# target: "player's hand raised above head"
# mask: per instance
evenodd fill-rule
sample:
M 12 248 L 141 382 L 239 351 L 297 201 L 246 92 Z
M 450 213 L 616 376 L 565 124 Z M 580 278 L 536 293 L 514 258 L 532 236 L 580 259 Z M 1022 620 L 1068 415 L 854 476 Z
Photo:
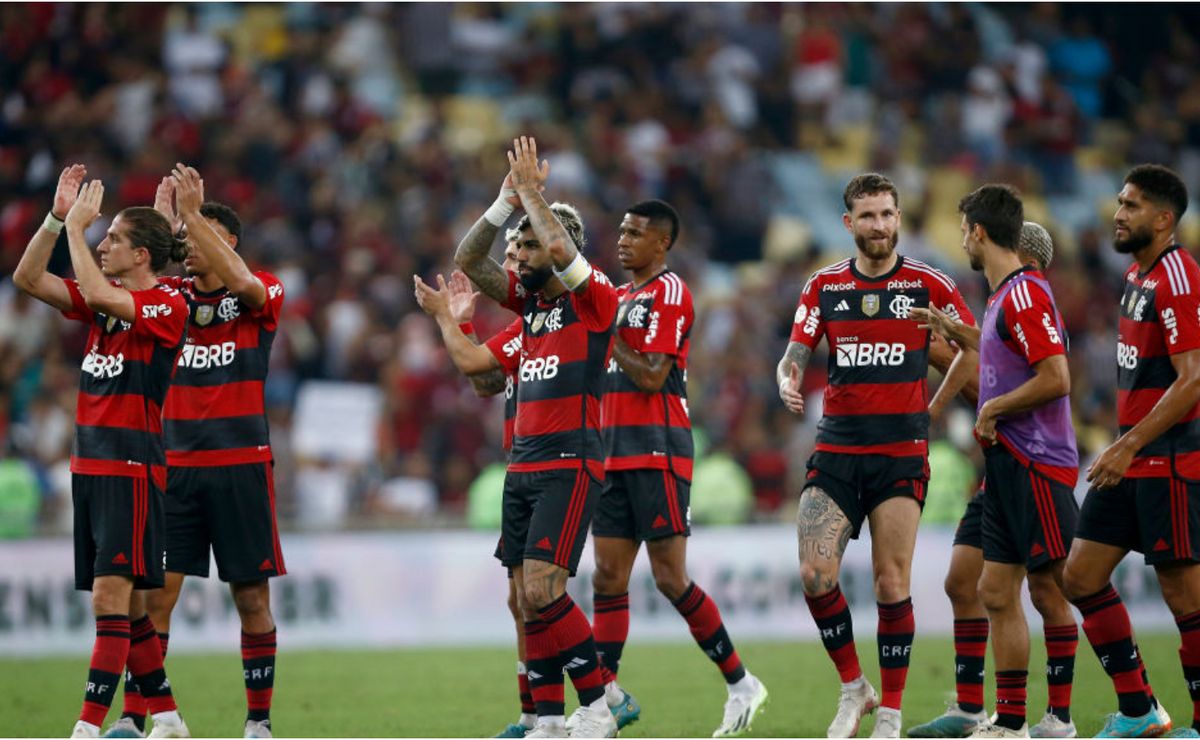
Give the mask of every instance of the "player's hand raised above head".
M 93 180 L 85 184 L 67 214 L 65 221 L 68 229 L 86 229 L 99 217 L 104 191 L 104 186 L 100 180 Z
M 154 204 L 154 209 L 165 217 L 170 224 L 173 232 L 178 233 L 182 225 L 175 206 L 175 199 L 174 180 L 170 175 L 163 177 L 156 189 Z
M 60 174 L 54 198 L 52 209 L 53 215 L 60 220 L 64 220 L 79 196 L 80 188 L 87 173 L 86 167 L 81 164 L 72 164 L 64 169 Z
M 175 199 L 177 207 L 181 216 L 186 214 L 190 215 L 198 213 L 204 197 L 203 186 L 203 181 L 197 169 L 178 163 L 171 175 L 174 185 Z
M 531 137 L 523 137 L 513 140 L 513 149 L 508 152 L 510 171 L 513 187 L 518 190 L 526 188 L 544 189 L 544 184 L 549 177 L 550 169 L 548 161 L 543 160 L 539 163 L 538 159 L 536 141 Z

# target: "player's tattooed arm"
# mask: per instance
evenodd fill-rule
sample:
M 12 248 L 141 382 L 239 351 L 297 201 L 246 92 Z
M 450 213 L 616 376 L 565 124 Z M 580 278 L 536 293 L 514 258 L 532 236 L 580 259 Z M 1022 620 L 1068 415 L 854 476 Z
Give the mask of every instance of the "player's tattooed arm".
M 502 303 L 506 301 L 508 296 L 509 280 L 508 274 L 498 262 L 489 255 L 491 246 L 500 228 L 492 224 L 485 217 L 480 217 L 459 243 L 454 257 L 456 265 L 478 286 L 481 292 L 496 301 Z
M 674 365 L 674 357 L 664 353 L 642 353 L 631 347 L 618 335 L 613 343 L 613 357 L 622 371 L 626 374 L 641 391 L 648 393 L 655 393 L 661 390 Z
M 803 343 L 793 341 L 789 343 L 784 355 L 777 366 L 776 377 L 780 397 L 789 411 L 798 414 L 802 414 L 804 410 L 804 400 L 800 388 L 803 374 L 812 356 L 812 349 Z
M 853 530 L 850 522 L 841 509 L 826 492 L 816 487 L 809 487 L 802 493 L 798 514 L 798 533 L 800 561 L 804 567 L 805 591 L 811 595 L 827 593 L 836 585 L 839 566 Z
M 506 379 L 503 372 L 499 367 L 484 373 L 469 375 L 468 378 L 477 396 L 482 397 L 489 397 L 495 395 L 504 391 L 506 386 Z

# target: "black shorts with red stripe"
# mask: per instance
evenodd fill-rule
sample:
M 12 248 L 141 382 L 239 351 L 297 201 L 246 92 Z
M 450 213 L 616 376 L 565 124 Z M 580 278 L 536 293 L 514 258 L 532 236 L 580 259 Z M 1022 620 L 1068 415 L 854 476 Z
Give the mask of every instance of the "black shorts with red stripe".
M 596 507 L 592 528 L 594 536 L 612 537 L 640 541 L 660 539 L 676 535 L 690 536 L 690 482 L 681 479 L 669 470 L 637 469 L 607 472 L 603 489 Z
M 580 467 L 530 472 L 508 472 L 504 482 L 502 512 L 502 536 L 495 555 L 505 567 L 513 568 L 528 559 L 551 562 L 567 570 L 574 576 L 583 551 L 595 504 L 599 497 L 602 482 Z
M 218 577 L 223 581 L 236 583 L 249 582 L 286 574 L 276 519 L 273 462 L 260 462 L 216 467 L 169 467 L 166 506 L 166 570 L 208 578 L 211 552 L 217 563 Z
M 984 560 L 993 562 L 1024 565 L 1028 571 L 1036 571 L 1067 556 L 1079 517 L 1079 508 L 1071 487 L 1024 464 L 1002 445 L 993 445 L 985 450 L 985 484 L 987 492 L 983 497 L 982 532 Z
M 897 497 L 910 497 L 923 509 L 929 472 L 927 458 L 923 456 L 905 456 L 897 457 L 869 454 L 864 455 L 818 451 L 809 458 L 807 478 L 804 488 L 820 488 L 837 504 L 853 526 L 852 538 L 857 539 L 864 521 L 872 511 L 886 500 Z
M 1200 561 L 1200 482 L 1174 477 L 1148 477 L 1144 478 L 1124 478 L 1114 487 L 1101 489 L 1091 488 L 1085 496 L 1076 537 L 1128 550 L 1142 552 L 1148 565 L 1185 561 Z
M 978 549 L 983 549 L 982 524 L 983 510 L 986 487 L 982 485 L 973 495 L 968 503 L 956 529 L 953 541 L 954 546 L 962 545 Z
M 99 576 L 117 575 L 132 578 L 135 589 L 155 589 L 164 585 L 164 493 L 150 476 L 109 476 L 74 474 L 72 480 L 74 525 L 75 585 L 78 590 L 92 591 L 94 579 Z

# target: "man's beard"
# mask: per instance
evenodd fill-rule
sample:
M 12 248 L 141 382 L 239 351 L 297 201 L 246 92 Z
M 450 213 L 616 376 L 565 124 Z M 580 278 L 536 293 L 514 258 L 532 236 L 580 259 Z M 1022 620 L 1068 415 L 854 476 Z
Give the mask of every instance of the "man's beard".
M 875 260 L 887 259 L 894 251 L 898 242 L 898 233 L 893 233 L 885 247 L 878 247 L 866 237 L 856 234 L 854 238 L 858 251 L 868 258 Z
M 528 272 L 518 272 L 518 277 L 521 284 L 527 291 L 534 292 L 540 291 L 552 277 L 553 272 L 551 267 L 547 266 L 539 269 L 530 268 Z
M 1125 254 L 1130 254 L 1138 251 L 1150 245 L 1153 241 L 1153 232 L 1147 227 L 1136 231 L 1132 229 L 1129 230 L 1129 236 L 1123 240 L 1119 239 L 1114 236 L 1113 244 L 1114 248 L 1118 253 Z
M 983 265 L 982 256 L 968 252 L 969 263 L 972 270 L 978 272 L 983 270 Z

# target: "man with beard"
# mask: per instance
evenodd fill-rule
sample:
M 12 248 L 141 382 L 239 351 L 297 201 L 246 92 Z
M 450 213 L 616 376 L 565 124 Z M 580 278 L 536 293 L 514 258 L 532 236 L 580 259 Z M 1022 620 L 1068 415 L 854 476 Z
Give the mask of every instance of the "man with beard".
M 455 260 L 482 292 L 524 318 L 518 367 L 518 402 L 512 451 L 504 491 L 500 560 L 511 568 L 524 598 L 527 668 L 539 720 L 527 737 L 563 737 L 566 733 L 563 699 L 563 669 L 570 675 L 583 709 L 570 734 L 574 737 L 606 737 L 616 735 L 616 723 L 605 699 L 605 682 L 590 623 L 566 591 L 567 579 L 575 573 L 604 474 L 600 424 L 600 402 L 617 304 L 616 290 L 601 271 L 595 270 L 582 255 L 583 229 L 577 210 L 564 204 L 553 207 L 540 195 L 550 167 L 537 159 L 536 142 L 521 136 L 508 154 L 512 190 L 506 188 L 460 243 Z M 492 241 L 515 207 L 506 199 L 514 189 L 526 213 L 519 225 L 518 274 L 509 273 L 487 254 Z
M 882 704 L 873 732 L 874 737 L 900 737 L 901 702 L 915 629 L 910 592 L 911 563 L 928 473 L 929 402 L 926 375 L 929 335 L 910 315 L 911 308 L 935 305 L 958 320 L 973 324 L 972 315 L 951 279 L 928 265 L 894 253 L 901 223 L 897 189 L 885 176 L 869 173 L 852 178 L 844 192 L 844 225 L 855 241 L 858 255 L 816 272 L 803 287 L 789 343 L 775 376 L 784 405 L 795 414 L 804 413 L 801 376 L 822 336 L 827 336 L 830 350 L 824 410 L 799 507 L 798 530 L 801 575 L 808 605 L 842 682 L 837 714 L 828 729 L 828 737 L 854 737 L 863 716 Z M 879 612 L 878 642 L 883 690 L 882 700 L 862 673 L 855 647 L 849 607 L 838 585 L 840 563 L 849 540 L 857 537 L 864 520 L 870 520 L 875 593 Z M 975 351 L 963 349 L 938 394 L 958 392 L 974 367 Z
M 1086 635 L 1115 686 L 1119 707 L 1096 737 L 1153 737 L 1170 728 L 1153 709 L 1145 676 L 1140 668 L 1129 616 L 1109 577 L 1130 550 L 1141 552 L 1156 572 L 1164 600 L 1176 619 L 1182 640 L 1180 659 L 1194 705 L 1193 726 L 1176 731 L 1175 736 L 1197 737 L 1200 726 L 1200 516 L 1200 338 L 1200 269 L 1192 256 L 1175 241 L 1175 229 L 1189 202 L 1186 188 L 1177 174 L 1161 165 L 1139 165 L 1130 171 L 1118 196 L 1114 240 L 1116 251 L 1133 256 L 1121 301 L 1117 352 L 1119 437 L 1090 466 L 1087 477 L 1092 486 L 1085 498 L 1064 574 L 1064 593 L 1080 610 Z

